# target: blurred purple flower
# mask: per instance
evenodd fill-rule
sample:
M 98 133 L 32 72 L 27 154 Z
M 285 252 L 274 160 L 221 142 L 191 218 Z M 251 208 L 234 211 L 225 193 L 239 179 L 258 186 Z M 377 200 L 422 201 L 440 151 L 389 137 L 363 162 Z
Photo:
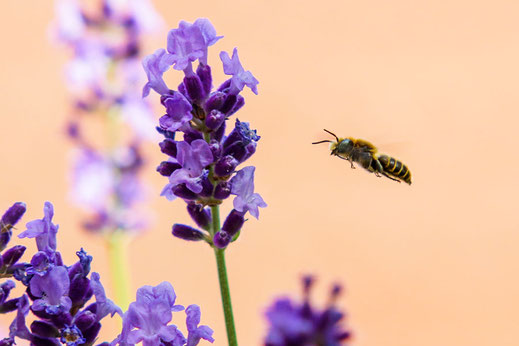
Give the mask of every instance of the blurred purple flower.
M 311 287 L 314 280 L 311 276 L 303 278 L 304 290 L 304 300 L 302 303 L 296 302 L 289 298 L 282 298 L 278 299 L 267 309 L 266 314 L 269 324 L 269 329 L 265 341 L 265 346 L 314 345 L 319 345 L 336 346 L 343 345 L 351 339 L 351 332 L 345 329 L 340 323 L 344 316 L 334 305 L 337 298 L 341 290 L 340 286 L 336 285 L 332 288 L 330 302 L 326 309 L 320 310 L 311 306 L 309 296 Z
M 78 205 L 86 206 L 91 209 L 98 211 L 104 210 L 113 192 L 115 178 L 109 162 L 98 153 L 92 150 L 87 149 L 78 151 L 72 173 L 72 177 L 71 196 Z

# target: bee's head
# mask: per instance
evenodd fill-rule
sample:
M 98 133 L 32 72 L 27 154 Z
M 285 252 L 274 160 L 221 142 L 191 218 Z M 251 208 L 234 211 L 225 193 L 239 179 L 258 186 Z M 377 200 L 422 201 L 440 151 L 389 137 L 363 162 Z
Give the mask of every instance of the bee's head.
M 331 148 L 332 150 L 331 155 L 339 155 L 339 154 L 347 156 L 351 155 L 352 152 L 354 148 L 353 142 L 349 139 L 343 139 L 339 142 L 335 143 L 332 144 L 333 148 Z

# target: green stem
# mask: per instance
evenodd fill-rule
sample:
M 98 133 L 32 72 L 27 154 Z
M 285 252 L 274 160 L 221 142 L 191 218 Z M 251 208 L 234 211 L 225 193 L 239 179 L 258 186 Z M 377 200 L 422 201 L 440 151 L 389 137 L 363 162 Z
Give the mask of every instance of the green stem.
M 112 283 L 115 293 L 115 303 L 124 311 L 126 311 L 130 303 L 130 294 L 129 290 L 130 282 L 130 273 L 127 265 L 128 261 L 127 250 L 128 243 L 124 232 L 120 230 L 116 230 L 113 232 L 107 234 L 107 250 L 109 259 Z
M 232 307 L 230 291 L 225 261 L 225 250 L 214 247 L 214 250 L 217 264 L 217 268 L 219 280 L 222 303 L 223 307 L 227 333 L 228 343 L 229 346 L 238 346 Z M 213 235 L 220 230 L 219 206 L 211 206 L 212 218 L 212 235 Z

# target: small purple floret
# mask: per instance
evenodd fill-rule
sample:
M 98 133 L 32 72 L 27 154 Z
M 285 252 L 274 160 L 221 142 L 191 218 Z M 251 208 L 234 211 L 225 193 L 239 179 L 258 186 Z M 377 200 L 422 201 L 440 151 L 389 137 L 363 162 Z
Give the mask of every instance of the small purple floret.
M 228 52 L 221 52 L 220 57 L 222 61 L 224 69 L 224 73 L 228 75 L 232 75 L 230 88 L 229 92 L 235 95 L 242 91 L 245 86 L 249 87 L 255 94 L 258 94 L 257 88 L 257 84 L 260 82 L 254 77 L 250 71 L 245 71 L 240 62 L 238 55 L 237 48 L 234 48 L 232 58 L 230 58 Z
M 54 213 L 53 206 L 50 202 L 45 202 L 44 211 L 44 218 L 40 220 L 35 220 L 30 222 L 26 224 L 27 230 L 18 235 L 19 238 L 36 238 L 37 247 L 39 251 L 44 251 L 48 253 L 54 253 L 56 250 L 56 236 L 59 226 L 52 223 L 52 218 Z
M 237 211 L 245 213 L 247 211 L 249 211 L 251 215 L 258 219 L 259 215 L 259 207 L 265 208 L 267 205 L 259 194 L 254 192 L 254 176 L 255 166 L 248 166 L 237 172 L 237 173 L 231 180 L 232 187 L 231 189 L 231 193 L 237 196 L 233 201 L 234 207 Z

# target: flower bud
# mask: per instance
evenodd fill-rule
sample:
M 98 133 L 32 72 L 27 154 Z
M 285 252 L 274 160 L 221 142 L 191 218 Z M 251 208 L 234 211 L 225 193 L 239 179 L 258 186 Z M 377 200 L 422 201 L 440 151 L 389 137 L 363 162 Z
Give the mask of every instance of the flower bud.
M 217 92 L 212 93 L 205 103 L 204 107 L 207 113 L 209 113 L 213 110 L 219 110 L 222 106 L 223 105 L 226 98 L 226 94 L 222 92 L 217 91 Z
M 213 193 L 213 189 L 214 189 L 213 185 L 210 180 L 209 181 L 208 175 L 204 175 L 201 180 L 202 190 L 199 194 L 202 197 L 211 197 Z
M 173 194 L 177 196 L 186 200 L 195 200 L 198 198 L 198 194 L 195 193 L 188 189 L 185 184 L 181 184 L 174 186 L 172 189 Z
M 238 166 L 239 162 L 233 156 L 227 155 L 222 158 L 216 163 L 215 168 L 215 174 L 222 177 L 231 174 L 235 169 Z
M 172 157 L 176 157 L 177 153 L 177 151 L 176 142 L 170 139 L 167 139 L 166 137 L 166 139 L 159 143 L 160 148 L 162 153 L 166 154 Z
M 217 158 L 220 157 L 221 153 L 221 146 L 218 140 L 211 139 L 209 145 L 212 155 L 213 153 L 213 158 Z
M 204 228 L 204 229 L 208 227 L 211 221 L 211 216 L 209 210 L 205 209 L 203 205 L 192 202 L 187 205 L 187 210 L 189 214 L 193 220 L 199 227 Z
M 220 108 L 220 110 L 221 112 L 226 114 L 230 112 L 233 108 L 235 105 L 237 101 L 237 96 L 232 94 L 227 94 L 227 95 L 223 104 Z
M 214 196 L 216 199 L 222 200 L 228 198 L 231 193 L 231 185 L 229 182 L 223 181 L 225 182 L 220 182 L 216 187 L 215 189 Z
M 197 131 L 191 130 L 188 130 L 184 131 L 184 137 L 183 135 L 184 141 L 185 141 L 190 144 L 195 140 L 199 139 L 203 139 L 203 137 L 201 133 Z
M 82 335 L 85 340 L 84 344 L 91 344 L 94 342 L 98 335 L 101 328 L 101 323 L 97 322 L 91 327 L 83 332 Z
M 80 313 L 80 315 L 75 318 L 75 325 L 81 330 L 85 330 L 91 327 L 96 321 L 96 315 L 92 312 L 87 310 Z
M 19 298 L 15 298 L 10 300 L 9 300 L 1 304 L 0 305 L 0 313 L 4 314 L 7 313 L 17 310 Z
M 205 98 L 207 94 L 198 75 L 194 74 L 184 77 L 183 83 L 188 94 L 190 99 L 195 102 L 199 102 Z
M 212 140 L 221 141 L 224 136 L 226 127 L 226 123 L 225 122 L 215 131 L 211 132 L 211 138 Z
M 203 64 L 199 64 L 197 68 L 196 73 L 200 79 L 201 82 L 206 95 L 210 93 L 212 86 L 212 80 L 211 69 L 209 65 Z
M 222 92 L 230 87 L 231 83 L 231 78 L 229 78 L 220 85 L 217 90 L 221 92 Z
M 40 337 L 47 338 L 53 338 L 59 336 L 59 331 L 55 326 L 48 322 L 36 320 L 31 323 L 30 328 L 31 332 L 36 335 Z
M 174 224 L 172 228 L 172 233 L 174 236 L 184 240 L 193 241 L 198 241 L 204 239 L 204 233 L 194 228 L 187 225 L 179 224 Z
M 72 302 L 72 306 L 82 306 L 86 302 L 85 298 L 90 288 L 90 280 L 85 277 L 77 277 L 70 281 L 70 286 L 68 295 Z
M 222 125 L 225 120 L 225 114 L 217 110 L 213 109 L 206 117 L 205 121 L 205 125 L 209 128 L 213 130 L 217 129 Z
M 182 168 L 180 164 L 172 162 L 166 161 L 162 161 L 156 169 L 157 172 L 163 176 L 167 176 L 168 177 L 176 170 Z
M 9 242 L 11 238 L 12 234 L 13 233 L 4 226 L 6 225 L 1 225 L 2 231 L 1 233 L 0 231 L 0 252 L 3 251 Z
M 214 245 L 221 249 L 225 248 L 230 242 L 231 238 L 225 231 L 219 231 L 214 235 L 213 240 Z
M 243 107 L 245 103 L 245 100 L 241 95 L 237 95 L 237 98 L 235 103 L 231 111 L 227 112 L 227 116 L 230 116 L 237 112 L 239 109 Z
M 244 217 L 244 213 L 233 209 L 229 214 L 225 220 L 223 225 L 222 228 L 223 231 L 227 232 L 231 238 L 238 233 L 241 229 L 245 221 Z
M 7 225 L 8 229 L 9 229 L 17 223 L 21 218 L 24 214 L 26 210 L 26 204 L 22 202 L 16 202 L 4 213 L 1 219 L 2 232 L 4 232 L 4 229 Z
M 21 245 L 16 245 L 9 249 L 2 255 L 3 265 L 3 266 L 8 267 L 9 267 L 17 262 L 22 256 L 26 249 L 26 247 Z

